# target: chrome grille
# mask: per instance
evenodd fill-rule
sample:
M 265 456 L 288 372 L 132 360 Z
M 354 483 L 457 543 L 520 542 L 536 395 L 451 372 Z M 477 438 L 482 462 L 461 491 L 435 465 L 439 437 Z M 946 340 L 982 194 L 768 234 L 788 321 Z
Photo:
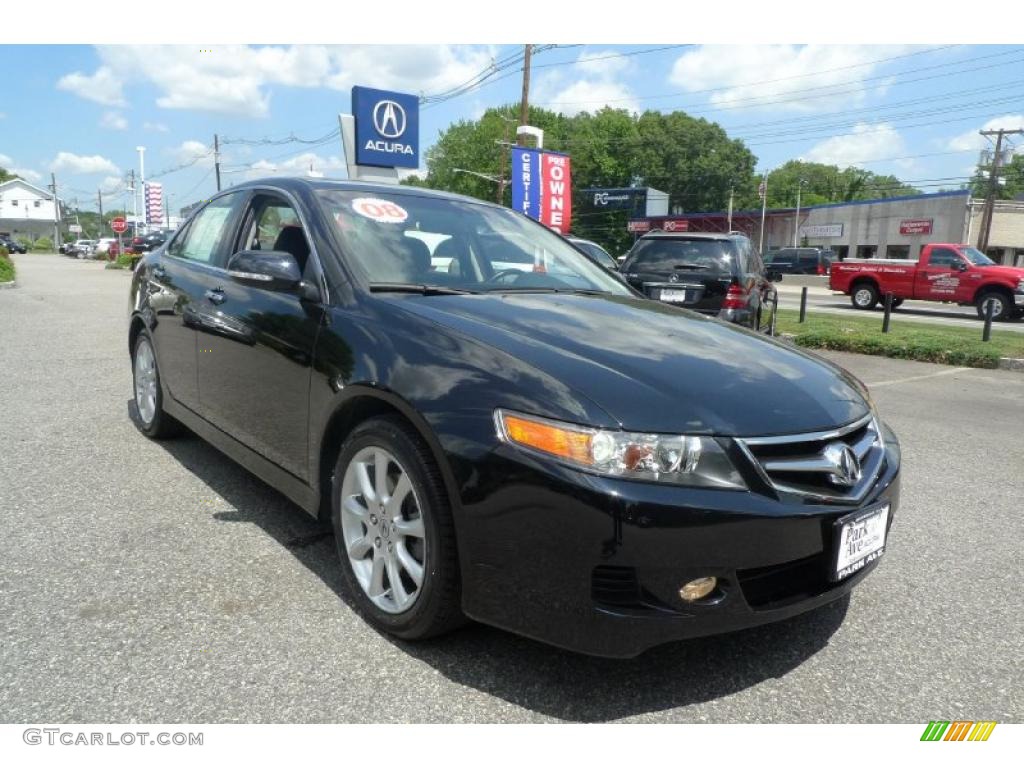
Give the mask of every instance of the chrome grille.
M 766 482 L 777 491 L 797 494 L 823 501 L 859 502 L 872 486 L 882 467 L 884 452 L 879 426 L 871 414 L 855 422 L 833 430 L 784 436 L 738 438 L 737 442 Z

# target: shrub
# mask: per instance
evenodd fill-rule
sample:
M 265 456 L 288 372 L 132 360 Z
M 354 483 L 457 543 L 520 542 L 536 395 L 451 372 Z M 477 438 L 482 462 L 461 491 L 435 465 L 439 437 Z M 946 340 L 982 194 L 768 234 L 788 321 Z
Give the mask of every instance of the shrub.
M 36 251 L 53 251 L 53 245 L 52 240 L 48 237 L 44 236 L 37 239 L 32 245 L 32 249 Z
M 8 255 L 5 248 L 0 247 L 0 283 L 13 281 L 15 277 L 15 267 Z
M 132 263 L 132 254 L 120 254 L 115 261 L 109 261 L 105 266 L 106 269 L 131 269 Z

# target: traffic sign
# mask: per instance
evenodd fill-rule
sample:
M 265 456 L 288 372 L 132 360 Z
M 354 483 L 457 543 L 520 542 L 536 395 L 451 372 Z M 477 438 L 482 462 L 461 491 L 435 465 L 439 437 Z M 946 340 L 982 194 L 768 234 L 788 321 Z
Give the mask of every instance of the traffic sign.
M 123 217 L 116 217 L 111 220 L 111 228 L 115 233 L 120 234 L 127 230 L 127 223 Z

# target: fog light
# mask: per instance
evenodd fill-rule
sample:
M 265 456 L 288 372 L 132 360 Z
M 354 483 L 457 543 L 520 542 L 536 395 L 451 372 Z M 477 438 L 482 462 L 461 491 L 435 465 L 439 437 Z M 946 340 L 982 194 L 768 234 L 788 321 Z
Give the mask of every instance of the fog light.
M 704 598 L 714 590 L 717 584 L 717 577 L 702 577 L 691 581 L 682 586 L 679 592 L 681 599 L 688 602 L 692 602 Z

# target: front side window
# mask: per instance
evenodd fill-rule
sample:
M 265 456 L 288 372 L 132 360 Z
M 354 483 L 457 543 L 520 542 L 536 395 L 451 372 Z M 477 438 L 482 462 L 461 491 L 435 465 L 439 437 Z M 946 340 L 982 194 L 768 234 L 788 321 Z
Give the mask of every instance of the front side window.
M 310 248 L 298 215 L 294 208 L 284 199 L 268 195 L 258 195 L 252 203 L 253 215 L 247 218 L 242 245 L 243 250 L 269 250 L 289 252 L 294 256 L 301 270 L 305 269 L 310 252 Z
M 517 289 L 585 290 L 630 295 L 624 285 L 548 229 L 512 211 L 471 202 L 373 190 L 334 190 L 321 190 L 318 195 L 327 216 L 340 235 L 346 260 L 373 286 L 405 285 L 450 287 L 458 290 L 481 291 Z
M 933 248 L 929 260 L 929 266 L 942 267 L 949 267 L 962 263 L 961 256 L 951 249 L 945 248 Z
M 212 263 L 224 238 L 234 205 L 239 197 L 238 193 L 223 196 L 210 203 L 195 216 L 184 231 L 174 240 L 168 250 L 169 255 L 204 263 Z

